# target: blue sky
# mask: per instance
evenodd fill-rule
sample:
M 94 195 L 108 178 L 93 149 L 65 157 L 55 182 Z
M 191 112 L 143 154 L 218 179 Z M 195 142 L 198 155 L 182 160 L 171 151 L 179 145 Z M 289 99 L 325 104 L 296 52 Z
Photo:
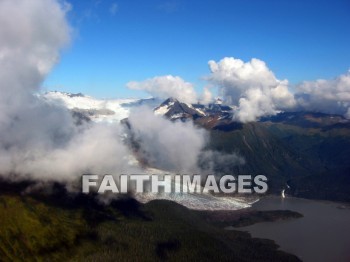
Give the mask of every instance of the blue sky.
M 73 92 L 80 92 L 102 98 L 131 97 L 143 97 L 147 95 L 141 91 L 130 90 L 125 87 L 128 81 L 141 81 L 147 78 L 170 74 L 181 77 L 195 85 L 198 91 L 207 84 L 202 78 L 209 74 L 208 61 L 213 60 L 217 61 L 225 57 L 234 57 L 247 61 L 254 57 L 263 60 L 279 79 L 288 79 L 293 85 L 305 80 L 312 80 L 320 78 L 331 78 L 346 72 L 350 67 L 350 0 L 317 1 L 257 0 L 204 0 L 200 1 L 190 0 L 87 0 L 83 1 L 69 0 L 73 7 L 67 17 L 73 29 L 72 43 L 62 53 L 61 60 L 44 83 L 45 89 Z

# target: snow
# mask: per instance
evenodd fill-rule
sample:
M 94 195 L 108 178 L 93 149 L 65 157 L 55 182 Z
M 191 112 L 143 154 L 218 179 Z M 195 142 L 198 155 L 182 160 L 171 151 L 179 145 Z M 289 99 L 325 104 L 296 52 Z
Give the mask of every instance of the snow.
M 171 102 L 165 105 L 157 107 L 154 112 L 156 115 L 165 115 L 170 109 L 172 105 L 173 107 L 174 103 L 175 102 Z
M 171 119 L 175 119 L 183 117 L 185 115 L 182 113 L 177 113 L 179 114 L 175 114 L 171 116 Z
M 49 92 L 42 95 L 41 96 L 48 101 L 54 103 L 59 103 L 65 105 L 68 109 L 91 110 L 97 110 L 97 114 L 91 115 L 91 119 L 96 122 L 116 122 L 121 120 L 129 116 L 130 108 L 121 106 L 121 105 L 134 102 L 139 100 L 137 99 L 98 99 L 88 96 L 73 96 L 69 93 L 55 92 Z M 113 112 L 113 114 L 98 114 L 98 110 L 109 110 Z
M 169 107 L 167 105 L 165 105 L 163 106 L 159 107 L 153 112 L 157 115 L 164 115 L 169 111 Z
M 192 106 L 191 104 L 185 103 L 188 107 L 198 112 L 199 114 L 200 115 L 205 116 L 206 114 L 201 110 Z
M 199 112 L 202 116 L 206 116 L 206 113 L 201 110 L 202 109 L 196 108 L 194 109 Z

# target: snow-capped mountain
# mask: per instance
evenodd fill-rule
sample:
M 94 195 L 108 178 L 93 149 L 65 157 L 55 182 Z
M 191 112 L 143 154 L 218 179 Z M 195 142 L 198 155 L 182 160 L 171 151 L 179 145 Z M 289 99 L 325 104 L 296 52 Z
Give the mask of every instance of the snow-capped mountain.
M 232 117 L 232 107 L 225 105 L 223 105 L 221 100 L 217 100 L 213 103 L 207 105 L 197 104 L 190 104 L 181 102 L 174 98 L 168 98 L 159 106 L 154 109 L 155 114 L 159 115 L 163 115 L 173 120 L 176 119 L 184 119 L 189 118 L 196 119 L 198 118 L 219 115 L 223 117 L 229 116 Z
M 159 106 L 154 109 L 155 115 L 162 115 L 172 120 L 180 120 L 185 121 L 190 119 L 203 126 L 214 129 L 220 125 L 226 126 L 232 122 L 233 114 L 233 108 L 227 105 L 223 105 L 221 100 L 217 100 L 213 103 L 207 105 L 199 104 L 189 104 L 181 102 L 176 99 L 172 98 L 168 98 Z
M 159 101 L 153 98 L 145 99 L 97 99 L 90 96 L 84 95 L 80 93 L 76 94 L 54 91 L 39 95 L 50 103 L 57 103 L 62 104 L 69 109 L 73 111 L 73 113 L 97 122 L 105 121 L 110 122 L 116 122 L 128 117 L 131 108 L 143 105 L 147 105 L 153 107 L 157 104 L 159 104 Z
M 199 108 L 197 108 L 193 107 L 193 105 L 181 102 L 174 98 L 168 98 L 168 99 L 164 101 L 161 105 L 155 108 L 154 111 L 156 115 L 163 115 L 172 119 L 198 118 L 199 117 L 205 116 L 205 113 Z

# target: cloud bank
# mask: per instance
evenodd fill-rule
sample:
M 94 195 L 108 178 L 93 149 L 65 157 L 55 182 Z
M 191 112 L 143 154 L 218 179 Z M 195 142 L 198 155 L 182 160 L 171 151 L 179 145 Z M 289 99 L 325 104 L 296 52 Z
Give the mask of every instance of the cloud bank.
M 134 90 L 142 90 L 147 92 L 153 96 L 158 98 L 165 99 L 172 97 L 186 103 L 194 103 L 198 102 L 197 95 L 192 84 L 188 82 L 186 82 L 181 78 L 177 76 L 168 75 L 164 76 L 159 76 L 139 82 L 134 81 L 127 83 L 127 87 Z
M 218 93 L 223 99 L 225 104 L 232 106 L 234 110 L 234 119 L 241 122 L 246 122 L 255 121 L 264 116 L 274 115 L 282 111 L 301 111 L 299 110 L 337 114 L 350 118 L 350 71 L 333 79 L 327 80 L 320 79 L 315 81 L 309 81 L 301 83 L 295 87 L 296 93 L 291 92 L 288 80 L 279 80 L 275 75 L 268 67 L 264 61 L 254 58 L 247 62 L 231 57 L 226 57 L 217 62 L 212 60 L 208 62 L 210 73 L 205 79 L 209 82 L 209 86 L 218 88 Z M 195 103 L 199 101 L 205 105 L 213 101 L 213 95 L 209 88 L 205 87 L 202 94 L 197 94 L 192 85 L 179 77 L 167 76 L 163 76 L 145 80 L 142 82 L 129 82 L 127 86 L 132 89 L 143 90 L 154 96 L 165 99 L 169 97 L 174 97 L 181 101 L 189 103 Z
M 226 57 L 218 62 L 212 61 L 208 62 L 211 73 L 206 79 L 219 88 L 219 93 L 223 98 L 225 103 L 234 106 L 235 110 L 234 118 L 242 122 L 256 121 L 259 117 L 263 116 L 274 115 L 280 111 L 308 111 L 338 114 L 350 119 L 350 71 L 333 79 L 327 80 L 321 79 L 313 81 L 306 81 L 296 86 L 296 93 L 292 93 L 289 89 L 289 85 L 287 80 L 279 80 L 263 61 L 254 58 L 248 62 L 230 57 Z
M 212 60 L 208 62 L 211 73 L 206 79 L 219 88 L 219 93 L 223 98 L 225 103 L 236 107 L 234 118 L 242 122 L 254 121 L 258 118 L 265 115 L 274 115 L 280 110 L 291 108 L 296 105 L 293 94 L 288 89 L 288 80 L 278 80 L 273 73 L 264 62 L 258 59 L 253 59 L 248 62 L 243 62 L 242 60 L 231 57 L 227 57 L 217 62 Z
M 300 108 L 306 110 L 327 113 L 340 114 L 350 119 L 350 70 L 348 72 L 337 77 L 333 79 L 327 80 L 321 79 L 314 81 L 308 81 L 304 82 L 297 86 L 296 99 Z

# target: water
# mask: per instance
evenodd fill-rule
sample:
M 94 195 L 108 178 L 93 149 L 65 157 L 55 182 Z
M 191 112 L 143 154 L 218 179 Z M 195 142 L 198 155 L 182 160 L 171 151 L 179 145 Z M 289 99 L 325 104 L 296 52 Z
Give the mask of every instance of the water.
M 350 207 L 345 208 L 341 204 L 332 202 L 310 200 L 294 198 L 267 197 L 254 204 L 253 208 L 259 210 L 287 210 L 297 211 L 305 216 L 302 218 L 284 221 L 269 222 L 259 223 L 251 226 L 238 228 L 241 230 L 247 231 L 251 233 L 253 237 L 272 239 L 285 251 L 296 255 L 305 262 L 340 261 L 350 261 Z

